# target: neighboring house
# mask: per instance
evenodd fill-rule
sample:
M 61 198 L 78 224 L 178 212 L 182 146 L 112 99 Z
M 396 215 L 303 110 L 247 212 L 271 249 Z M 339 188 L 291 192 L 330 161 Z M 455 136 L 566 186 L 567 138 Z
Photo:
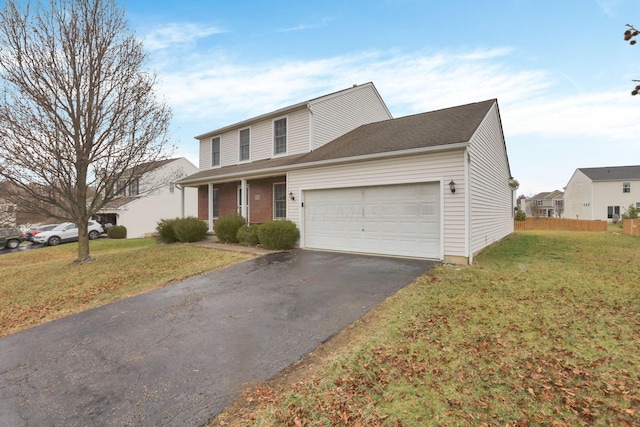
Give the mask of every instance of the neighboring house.
M 640 165 L 635 166 L 602 167 L 588 168 L 580 168 L 575 171 L 565 188 L 565 217 L 572 218 L 594 220 L 605 220 L 612 221 L 620 219 L 630 205 L 640 208 Z
M 512 232 L 516 182 L 511 176 L 497 101 L 492 100 L 394 119 L 390 115 L 373 84 L 369 83 L 298 104 L 196 137 L 200 142 L 200 172 L 178 181 L 182 186 L 199 187 L 199 217 L 208 220 L 212 228 L 218 216 L 239 212 L 253 224 L 273 219 L 288 219 L 296 223 L 302 233 L 298 245 L 302 248 L 415 257 L 442 260 L 446 262 L 469 263 L 478 251 Z
M 127 238 L 143 237 L 156 231 L 157 224 L 161 219 L 165 219 L 189 216 L 197 216 L 197 190 L 192 188 L 183 188 L 176 184 L 176 180 L 195 173 L 199 170 L 189 161 L 185 158 L 178 158 L 156 162 L 148 172 L 134 180 L 127 186 L 119 186 L 119 196 L 106 205 L 95 217 L 103 224 L 110 223 L 114 225 L 121 225 L 127 227 Z M 130 172 L 135 174 L 135 167 Z
M 7 200 L 0 198 L 0 227 L 12 227 L 16 226 L 16 205 L 7 201 Z
M 545 192 L 539 193 L 525 201 L 525 212 L 527 216 L 540 217 L 547 217 L 562 218 L 564 210 L 564 192 L 557 190 L 550 192 Z

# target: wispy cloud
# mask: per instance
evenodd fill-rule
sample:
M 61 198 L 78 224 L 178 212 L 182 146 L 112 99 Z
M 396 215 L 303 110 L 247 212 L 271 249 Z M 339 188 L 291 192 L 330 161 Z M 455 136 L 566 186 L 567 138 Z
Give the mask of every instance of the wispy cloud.
M 337 18 L 333 17 L 324 17 L 320 22 L 313 24 L 302 24 L 296 25 L 291 27 L 281 28 L 276 31 L 280 32 L 287 32 L 300 31 L 320 28 L 325 26 Z
M 205 38 L 215 34 L 223 33 L 224 31 L 216 27 L 207 26 L 191 23 L 171 23 L 159 28 L 155 29 L 148 33 L 144 38 L 144 47 L 150 50 L 156 50 L 179 46 L 187 46 L 193 44 L 199 39 Z
M 356 84 L 373 81 L 395 117 L 495 98 L 499 100 L 506 136 L 536 136 L 547 140 L 557 137 L 580 137 L 635 140 L 640 131 L 640 123 L 635 116 L 634 99 L 622 87 L 620 92 L 583 92 L 567 86 L 563 76 L 540 69 L 517 68 L 510 60 L 511 48 L 496 48 L 483 51 L 426 53 L 412 52 L 374 51 L 307 61 L 268 62 L 247 66 L 240 61 L 220 53 L 180 60 L 180 69 L 160 68 L 164 93 L 174 109 L 176 119 L 199 123 L 190 136 Z M 183 64 L 198 64 L 189 69 Z

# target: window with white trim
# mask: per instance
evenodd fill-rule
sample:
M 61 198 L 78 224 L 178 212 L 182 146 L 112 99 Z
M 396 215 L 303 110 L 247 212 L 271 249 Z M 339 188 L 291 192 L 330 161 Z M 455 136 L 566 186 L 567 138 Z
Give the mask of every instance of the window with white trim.
M 129 182 L 129 194 L 130 196 L 139 195 L 139 180 L 136 178 Z
M 285 118 L 274 121 L 274 154 L 283 154 L 287 152 L 287 119 Z
M 211 154 L 212 152 L 211 165 L 214 166 L 219 166 L 220 164 L 220 137 L 216 137 L 212 139 L 211 146 Z
M 239 132 L 239 161 L 245 161 L 250 159 L 250 129 L 244 129 Z
M 623 193 L 630 193 L 630 182 L 623 182 Z
M 620 218 L 620 206 L 608 206 L 607 211 L 607 218 L 609 219 L 613 219 L 614 215 L 617 215 L 617 218 Z
M 219 216 L 219 189 L 217 188 L 213 188 L 212 191 L 212 217 L 214 218 L 218 218 Z
M 286 218 L 286 183 L 277 183 L 273 185 L 273 219 L 282 219 Z

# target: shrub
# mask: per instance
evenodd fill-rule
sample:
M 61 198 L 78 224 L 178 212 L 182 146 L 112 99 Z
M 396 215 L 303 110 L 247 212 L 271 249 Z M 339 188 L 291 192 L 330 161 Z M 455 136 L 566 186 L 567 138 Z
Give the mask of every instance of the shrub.
M 173 243 L 178 240 L 175 231 L 174 227 L 175 223 L 179 218 L 175 218 L 173 219 L 161 219 L 158 223 L 156 230 L 159 232 L 160 240 L 166 243 Z
M 517 221 L 525 221 L 526 219 L 526 214 L 525 212 L 521 210 L 517 210 L 516 214 L 514 219 Z
M 109 227 L 107 231 L 107 236 L 111 239 L 125 239 L 127 236 L 127 231 L 126 227 L 117 225 L 116 225 Z
M 246 225 L 239 228 L 236 236 L 239 243 L 248 246 L 257 246 L 259 243 L 259 234 L 258 236 L 259 225 L 255 224 Z
M 223 216 L 216 220 L 214 226 L 214 232 L 219 241 L 223 243 L 238 243 L 237 233 L 240 228 L 246 224 L 245 219 L 241 215 L 233 214 L 231 215 Z
M 177 240 L 184 243 L 200 241 L 204 239 L 208 230 L 208 226 L 206 222 L 196 217 L 188 217 L 174 220 L 173 227 Z
M 274 220 L 262 224 L 258 230 L 259 241 L 262 246 L 267 249 L 289 249 L 294 246 L 300 235 L 299 231 L 295 223 L 288 220 Z
M 640 209 L 636 208 L 634 204 L 630 204 L 629 207 L 626 208 L 626 212 L 622 214 L 622 218 L 625 219 L 637 219 L 640 212 Z

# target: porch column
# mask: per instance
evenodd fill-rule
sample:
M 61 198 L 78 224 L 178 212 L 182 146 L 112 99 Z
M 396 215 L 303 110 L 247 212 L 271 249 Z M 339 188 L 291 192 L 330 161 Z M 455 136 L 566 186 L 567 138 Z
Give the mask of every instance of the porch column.
M 247 211 L 247 203 L 248 199 L 247 190 L 247 180 L 242 178 L 241 183 L 241 194 L 242 200 L 240 201 L 241 205 L 241 216 L 246 219 L 248 218 Z
M 208 187 L 208 219 L 209 231 L 213 231 L 213 184 L 209 182 Z

